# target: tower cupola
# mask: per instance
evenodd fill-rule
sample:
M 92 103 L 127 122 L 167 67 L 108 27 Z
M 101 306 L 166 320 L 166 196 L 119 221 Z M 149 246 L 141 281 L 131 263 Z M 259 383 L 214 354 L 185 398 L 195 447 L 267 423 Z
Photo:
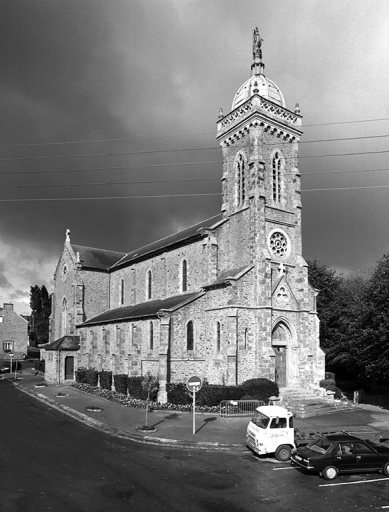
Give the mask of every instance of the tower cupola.
M 281 91 L 275 83 L 264 75 L 264 70 L 265 66 L 262 60 L 262 51 L 261 47 L 262 41 L 257 27 L 253 32 L 253 62 L 251 66 L 251 76 L 238 90 L 234 98 L 232 105 L 232 110 L 238 107 L 255 94 L 257 94 L 285 108 L 285 101 Z

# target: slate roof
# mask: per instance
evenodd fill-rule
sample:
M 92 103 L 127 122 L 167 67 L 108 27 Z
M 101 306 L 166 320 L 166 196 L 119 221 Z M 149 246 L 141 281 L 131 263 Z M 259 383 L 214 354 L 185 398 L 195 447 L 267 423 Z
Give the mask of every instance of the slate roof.
M 72 244 L 72 247 L 75 253 L 79 252 L 80 256 L 80 260 L 83 267 L 102 270 L 106 270 L 109 268 L 126 255 L 126 253 L 119 252 L 101 249 L 93 248 L 77 245 Z
M 153 317 L 157 316 L 158 312 L 162 310 L 175 310 L 200 297 L 205 293 L 203 292 L 197 292 L 182 295 L 174 296 L 165 299 L 149 301 L 131 306 L 125 306 L 107 311 L 78 325 L 77 327 L 83 327 L 91 325 L 110 323 L 134 319 L 138 319 L 148 317 Z
M 65 335 L 57 340 L 42 347 L 46 350 L 78 350 L 80 347 L 80 336 Z
M 252 266 L 246 266 L 235 269 L 232 269 L 222 272 L 216 280 L 208 285 L 202 287 L 205 289 L 221 287 L 228 284 L 230 280 L 238 279 L 247 272 L 253 268 Z
M 114 264 L 113 267 L 118 267 L 130 262 L 136 261 L 146 256 L 146 257 L 156 252 L 161 251 L 171 246 L 187 241 L 192 238 L 194 239 L 202 237 L 201 230 L 204 229 L 211 228 L 217 224 L 222 218 L 221 213 L 215 216 L 200 222 L 192 226 L 154 242 L 126 254 L 124 258 Z

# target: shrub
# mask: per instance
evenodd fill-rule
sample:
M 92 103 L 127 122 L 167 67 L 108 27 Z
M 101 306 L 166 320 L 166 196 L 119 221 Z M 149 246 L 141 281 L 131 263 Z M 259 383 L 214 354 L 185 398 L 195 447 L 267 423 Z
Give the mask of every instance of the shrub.
M 268 379 L 264 378 L 258 378 L 254 379 L 250 379 L 242 383 L 240 386 L 243 390 L 242 396 L 245 395 L 249 395 L 255 399 L 264 401 L 266 404 L 271 396 L 279 396 L 279 390 L 278 385 L 274 382 Z
M 192 399 L 190 396 L 186 386 L 184 383 L 169 383 L 166 385 L 168 402 L 179 405 L 187 405 L 191 403 Z
M 116 392 L 126 395 L 127 395 L 128 383 L 128 376 L 125 374 L 118 374 L 114 375 L 114 380 L 115 388 Z
M 83 383 L 87 383 L 86 378 L 86 372 L 87 372 L 86 368 L 79 368 L 75 373 L 76 382 Z
M 146 394 L 142 387 L 143 377 L 128 377 L 127 384 L 128 392 L 131 397 L 136 399 L 140 399 L 141 400 L 146 399 Z
M 200 391 L 196 395 L 196 404 L 200 406 L 216 406 L 220 404 L 220 402 L 228 400 L 239 400 L 243 396 L 244 392 L 241 386 L 231 386 L 211 385 L 207 385 L 202 387 Z
M 319 386 L 327 390 L 334 391 L 335 395 L 334 396 L 335 399 L 339 399 L 342 398 L 343 394 L 339 388 L 336 385 L 335 381 L 332 379 L 324 379 L 320 381 Z
M 99 372 L 100 382 L 100 386 L 102 389 L 111 390 L 112 382 L 112 371 L 105 371 L 103 370 Z
M 325 378 L 326 380 L 330 379 L 335 381 L 335 373 L 331 372 L 325 372 Z
M 98 371 L 93 369 L 89 369 L 85 371 L 85 383 L 86 383 L 92 386 L 97 386 L 98 382 Z

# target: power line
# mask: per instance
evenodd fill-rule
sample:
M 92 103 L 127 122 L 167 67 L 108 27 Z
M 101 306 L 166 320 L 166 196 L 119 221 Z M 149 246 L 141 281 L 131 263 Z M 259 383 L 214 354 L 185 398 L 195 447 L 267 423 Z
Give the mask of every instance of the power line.
M 51 188 L 70 187 L 93 186 L 121 185 L 146 184 L 171 183 L 193 182 L 214 181 L 220 181 L 220 178 L 187 178 L 189 179 L 171 180 L 134 181 L 118 182 L 90 182 L 82 183 L 60 184 L 50 184 L 28 185 L 10 185 L 0 186 L 0 190 L 3 189 L 39 188 Z
M 216 164 L 223 163 L 222 159 L 217 161 L 186 162 L 177 163 L 157 164 L 148 164 L 140 166 L 121 166 L 99 167 L 71 169 L 38 170 L 30 171 L 0 171 L 0 175 L 27 174 L 61 173 L 80 172 L 96 171 L 117 170 L 132 170 L 148 168 L 179 166 L 202 165 Z
M 133 199 L 156 198 L 188 197 L 207 196 L 218 196 L 222 195 L 221 191 L 220 193 L 203 193 L 181 194 L 175 194 L 153 195 L 143 195 L 121 196 L 93 197 L 78 197 L 74 198 L 70 197 L 64 198 L 33 198 L 11 199 L 0 199 L 0 202 L 33 202 L 46 201 L 44 202 L 53 201 L 67 201 L 90 200 L 104 200 L 127 199 Z
M 350 190 L 355 190 L 370 189 L 389 188 L 389 185 L 377 185 L 375 186 L 371 186 L 351 187 L 345 187 L 327 188 L 323 188 L 309 189 L 301 190 L 301 192 L 310 192 L 325 191 L 329 191 Z
M 69 145 L 75 144 L 96 143 L 113 142 L 140 139 L 151 139 L 174 138 L 205 135 L 214 135 L 214 132 L 194 132 L 196 133 L 178 134 L 156 135 L 154 136 L 150 135 L 139 135 L 128 137 L 114 138 L 71 141 L 50 142 L 34 143 L 10 144 L 1 144 L 0 147 L 25 147 L 46 146 Z M 378 118 L 376 119 L 371 119 L 347 121 L 343 121 L 323 123 L 309 124 L 303 126 L 304 128 L 309 127 L 338 125 L 349 124 L 354 124 L 370 122 L 388 121 L 389 118 Z

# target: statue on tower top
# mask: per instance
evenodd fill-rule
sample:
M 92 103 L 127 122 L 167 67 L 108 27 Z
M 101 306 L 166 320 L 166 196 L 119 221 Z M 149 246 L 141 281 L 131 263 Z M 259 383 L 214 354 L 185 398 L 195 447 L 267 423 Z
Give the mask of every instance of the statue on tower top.
M 253 31 L 253 58 L 258 57 L 262 60 L 261 42 L 262 44 L 263 39 L 261 39 L 258 28 L 257 26 Z

